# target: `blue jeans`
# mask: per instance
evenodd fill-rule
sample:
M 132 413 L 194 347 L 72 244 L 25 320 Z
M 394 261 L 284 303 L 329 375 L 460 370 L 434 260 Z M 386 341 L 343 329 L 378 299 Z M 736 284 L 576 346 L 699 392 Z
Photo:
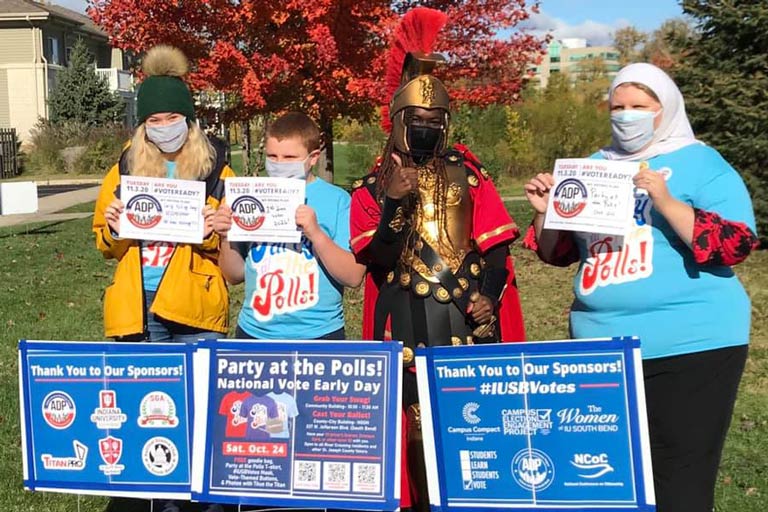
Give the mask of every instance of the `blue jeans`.
M 222 333 L 203 330 L 174 322 L 162 318 L 149 311 L 155 297 L 155 291 L 145 290 L 145 309 L 147 316 L 147 330 L 142 336 L 142 341 L 157 342 L 167 342 L 192 343 L 202 339 L 213 340 L 227 337 Z

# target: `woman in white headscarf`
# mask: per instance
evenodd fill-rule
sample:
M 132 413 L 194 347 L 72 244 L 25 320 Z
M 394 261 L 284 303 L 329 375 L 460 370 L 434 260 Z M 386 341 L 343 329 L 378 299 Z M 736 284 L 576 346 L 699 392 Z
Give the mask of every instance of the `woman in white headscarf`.
M 536 213 L 525 244 L 536 250 L 543 261 L 560 266 L 581 263 L 575 279 L 575 297 L 570 316 L 571 335 L 576 338 L 636 335 L 641 338 L 657 506 L 659 512 L 712 512 L 718 465 L 746 358 L 750 324 L 750 301 L 731 266 L 743 261 L 758 244 L 750 198 L 738 173 L 714 149 L 696 140 L 687 117 L 682 94 L 668 75 L 651 64 L 632 64 L 619 71 L 609 91 L 612 143 L 592 158 L 640 162 L 640 170 L 635 177 L 635 213 L 629 233 L 623 238 L 605 234 L 579 233 L 543 229 L 548 197 L 555 182 L 551 174 L 540 173 L 525 185 L 525 193 Z

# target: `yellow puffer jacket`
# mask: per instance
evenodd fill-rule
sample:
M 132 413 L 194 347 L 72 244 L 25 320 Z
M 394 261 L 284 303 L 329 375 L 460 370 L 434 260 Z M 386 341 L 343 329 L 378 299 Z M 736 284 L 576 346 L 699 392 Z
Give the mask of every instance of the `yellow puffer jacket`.
M 229 327 L 229 309 L 227 288 L 218 264 L 219 237 L 214 233 L 198 245 L 177 244 L 160 282 L 150 310 L 160 317 L 181 324 L 205 330 L 226 333 Z M 104 179 L 95 208 L 93 223 L 97 247 L 107 259 L 113 258 L 118 261 L 112 284 L 107 287 L 104 297 L 104 322 L 106 337 L 118 337 L 139 334 L 146 330 L 146 317 L 141 259 L 141 246 L 138 240 L 115 238 L 104 217 L 105 208 L 119 195 L 120 176 L 128 173 L 124 163 L 124 154 L 119 163 L 112 168 Z M 211 139 L 217 153 L 217 160 L 213 171 L 206 181 L 207 204 L 217 208 L 224 193 L 224 179 L 235 175 L 225 161 L 223 142 Z

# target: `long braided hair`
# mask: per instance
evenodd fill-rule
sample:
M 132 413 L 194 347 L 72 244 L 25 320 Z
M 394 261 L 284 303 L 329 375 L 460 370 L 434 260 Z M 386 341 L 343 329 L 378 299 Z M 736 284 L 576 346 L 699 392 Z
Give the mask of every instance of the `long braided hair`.
M 392 155 L 396 154 L 400 157 L 403 167 L 413 167 L 418 169 L 420 174 L 424 172 L 434 172 L 435 178 L 435 184 L 432 194 L 432 203 L 435 207 L 439 244 L 450 250 L 451 244 L 447 229 L 447 209 L 446 202 L 449 184 L 444 155 L 446 140 L 445 130 L 437 144 L 434 154 L 424 163 L 416 163 L 411 154 L 399 151 L 395 146 L 395 142 L 391 133 L 385 145 L 381 163 L 377 172 L 378 176 L 376 187 L 376 200 L 381 204 L 385 198 L 388 187 L 391 182 L 398 167 Z M 406 264 L 414 254 L 416 243 L 420 237 L 415 225 L 415 215 L 422 207 L 420 192 L 407 194 L 402 201 L 403 212 L 407 221 L 405 246 L 400 259 L 401 264 Z M 405 124 L 409 125 L 413 121 L 414 113 L 414 107 L 408 107 L 405 111 Z M 449 122 L 446 114 L 444 122 Z

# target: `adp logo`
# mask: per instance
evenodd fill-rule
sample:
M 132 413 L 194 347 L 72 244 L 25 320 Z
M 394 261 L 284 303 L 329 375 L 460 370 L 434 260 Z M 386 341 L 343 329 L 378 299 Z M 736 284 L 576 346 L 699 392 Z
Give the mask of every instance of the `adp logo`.
M 245 195 L 235 200 L 232 206 L 233 220 L 237 226 L 246 231 L 253 231 L 257 230 L 264 224 L 265 218 L 265 209 L 262 203 L 254 197 Z
M 595 479 L 615 470 L 609 463 L 608 454 L 602 453 L 597 455 L 586 453 L 575 453 L 571 463 L 578 471 L 577 475 L 582 478 L 591 479 Z
M 554 192 L 554 209 L 561 217 L 568 218 L 575 217 L 583 211 L 587 203 L 587 190 L 581 181 L 573 178 L 569 178 L 561 182 L 556 188 Z
M 53 391 L 46 395 L 42 403 L 42 411 L 45 422 L 51 427 L 58 430 L 66 429 L 73 423 L 76 415 L 76 407 L 74 402 L 70 395 L 62 391 Z
M 161 222 L 163 213 L 161 204 L 157 199 L 147 194 L 139 194 L 131 198 L 126 207 L 126 216 L 130 223 L 139 228 L 144 229 L 148 229 L 157 225 Z
M 540 450 L 526 448 L 518 452 L 514 457 L 512 461 L 511 468 L 513 477 L 519 486 L 527 490 L 532 491 L 541 491 L 546 489 L 550 486 L 554 479 L 555 472 L 553 463 L 549 456 Z

